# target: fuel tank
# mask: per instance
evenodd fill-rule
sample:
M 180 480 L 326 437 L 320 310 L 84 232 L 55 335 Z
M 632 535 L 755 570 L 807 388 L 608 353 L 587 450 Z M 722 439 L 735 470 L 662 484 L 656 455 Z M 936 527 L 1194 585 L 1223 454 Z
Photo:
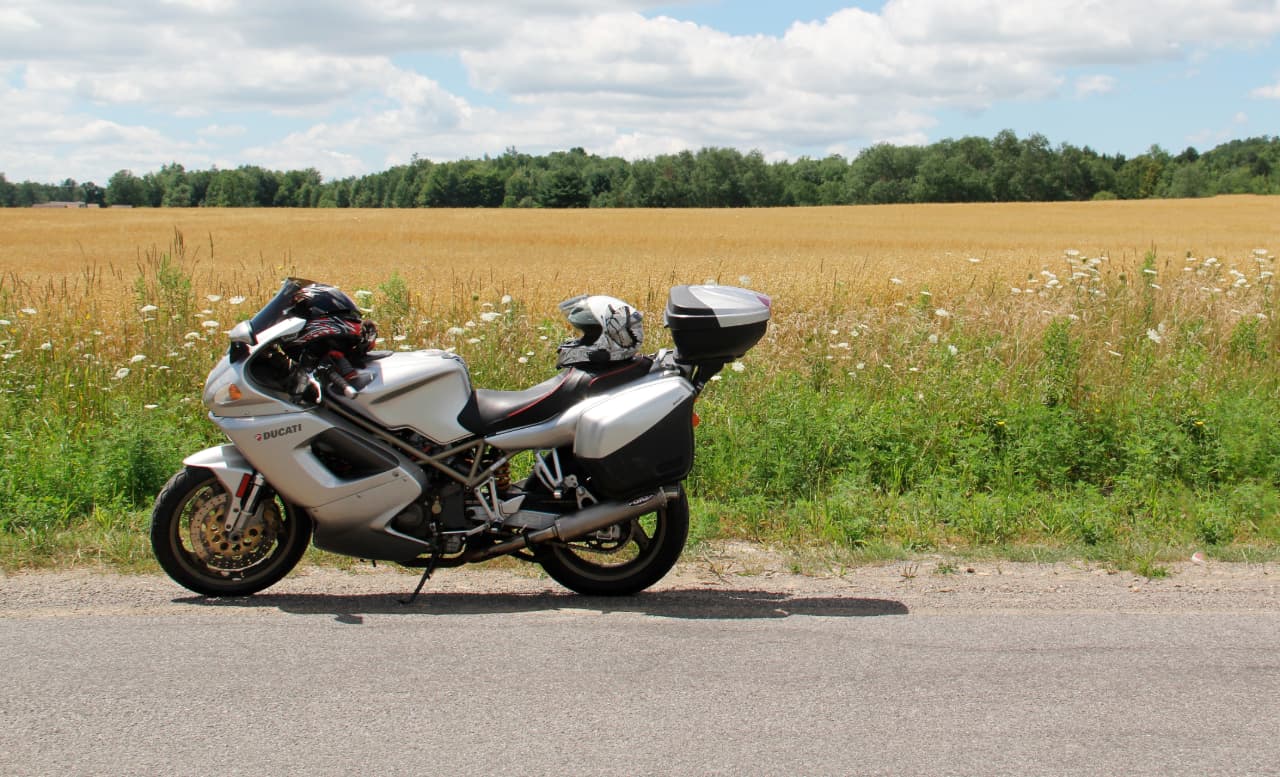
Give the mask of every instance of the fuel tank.
M 398 352 L 370 362 L 361 373 L 362 388 L 352 402 L 364 413 L 390 429 L 409 428 L 438 443 L 448 443 L 468 436 L 469 432 L 456 420 L 471 396 L 471 387 L 467 367 L 461 358 L 449 352 L 434 350 Z

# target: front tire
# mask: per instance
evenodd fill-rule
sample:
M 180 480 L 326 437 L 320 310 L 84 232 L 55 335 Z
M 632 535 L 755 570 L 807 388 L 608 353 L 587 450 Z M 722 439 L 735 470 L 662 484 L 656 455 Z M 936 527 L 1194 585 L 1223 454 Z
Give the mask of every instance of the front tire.
M 547 574 L 563 586 L 583 595 L 598 596 L 622 596 L 635 594 L 653 585 L 668 573 L 678 560 L 688 536 L 689 512 L 687 499 L 682 486 L 678 495 L 655 512 L 640 516 L 591 535 L 566 543 L 546 543 L 535 547 L 536 558 Z
M 173 580 L 192 591 L 210 597 L 246 596 L 265 589 L 282 579 L 299 561 L 310 541 L 311 521 L 303 512 L 274 495 L 266 501 L 260 514 L 250 519 L 236 536 L 225 536 L 223 525 L 232 497 L 210 469 L 188 467 L 173 476 L 159 494 L 153 511 L 150 534 L 153 551 L 160 565 Z

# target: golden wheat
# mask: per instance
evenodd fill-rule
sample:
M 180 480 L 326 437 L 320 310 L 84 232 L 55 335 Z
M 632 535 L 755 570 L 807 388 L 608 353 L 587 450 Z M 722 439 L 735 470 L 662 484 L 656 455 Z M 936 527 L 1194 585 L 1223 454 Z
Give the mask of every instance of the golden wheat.
M 139 258 L 149 247 L 167 247 L 177 229 L 187 242 L 198 290 L 221 291 L 234 281 L 293 272 L 346 285 L 375 283 L 397 270 L 415 292 L 431 295 L 463 288 L 502 292 L 547 290 L 554 295 L 586 290 L 632 294 L 680 282 L 735 282 L 747 275 L 759 287 L 788 292 L 847 283 L 865 291 L 889 291 L 891 277 L 909 287 L 951 291 L 993 281 L 1014 282 L 1047 267 L 1060 270 L 1064 250 L 1108 256 L 1114 264 L 1132 266 L 1153 248 L 1160 256 L 1244 257 L 1257 247 L 1275 250 L 1280 240 L 1280 197 L 1223 197 L 1211 199 L 1037 204 L 982 204 L 727 210 L 604 210 L 570 211 L 514 210 L 7 210 L 0 212 L 0 270 L 13 282 L 39 284 L 51 279 L 127 283 L 136 275 Z

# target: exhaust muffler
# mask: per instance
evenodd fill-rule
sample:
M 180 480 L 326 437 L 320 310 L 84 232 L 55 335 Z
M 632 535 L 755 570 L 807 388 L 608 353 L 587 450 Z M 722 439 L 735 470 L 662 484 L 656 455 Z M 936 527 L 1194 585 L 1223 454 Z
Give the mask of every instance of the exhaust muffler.
M 569 541 L 661 508 L 674 497 L 673 493 L 661 488 L 652 494 L 636 498 L 625 503 L 615 502 L 600 503 L 559 518 L 549 527 L 528 532 L 516 538 L 480 550 L 470 561 L 479 561 L 520 550 L 548 541 Z

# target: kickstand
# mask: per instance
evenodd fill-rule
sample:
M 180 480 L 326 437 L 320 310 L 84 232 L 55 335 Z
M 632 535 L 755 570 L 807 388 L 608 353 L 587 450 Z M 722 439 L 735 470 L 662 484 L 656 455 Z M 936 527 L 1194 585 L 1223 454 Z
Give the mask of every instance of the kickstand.
M 413 593 L 406 599 L 402 599 L 398 600 L 401 605 L 408 605 L 413 603 L 429 579 L 437 564 L 439 554 L 434 554 L 424 571 Z

